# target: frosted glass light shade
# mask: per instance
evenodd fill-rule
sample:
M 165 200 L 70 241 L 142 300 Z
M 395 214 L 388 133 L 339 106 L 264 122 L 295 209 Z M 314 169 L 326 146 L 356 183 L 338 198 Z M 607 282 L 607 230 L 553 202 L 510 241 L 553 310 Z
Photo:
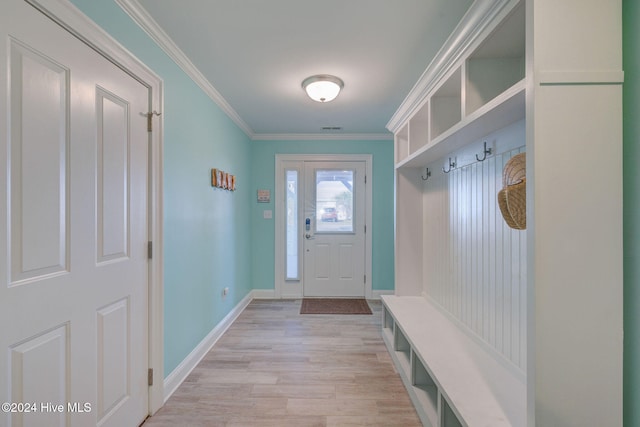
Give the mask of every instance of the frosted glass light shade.
M 327 102 L 331 101 L 337 97 L 340 91 L 345 86 L 342 80 L 334 76 L 326 75 L 315 75 L 317 76 L 312 76 L 306 79 L 302 82 L 302 86 L 305 90 L 310 98 L 318 102 Z

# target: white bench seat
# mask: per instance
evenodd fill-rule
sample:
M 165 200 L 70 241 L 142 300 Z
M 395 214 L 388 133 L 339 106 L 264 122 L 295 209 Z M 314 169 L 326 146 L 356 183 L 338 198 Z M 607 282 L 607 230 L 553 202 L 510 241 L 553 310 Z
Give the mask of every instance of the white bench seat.
M 526 383 L 524 373 L 504 360 L 499 359 L 454 323 L 433 304 L 424 297 L 382 296 L 384 308 L 383 335 L 385 342 L 423 423 L 434 427 L 459 425 L 477 427 L 524 426 L 526 415 Z

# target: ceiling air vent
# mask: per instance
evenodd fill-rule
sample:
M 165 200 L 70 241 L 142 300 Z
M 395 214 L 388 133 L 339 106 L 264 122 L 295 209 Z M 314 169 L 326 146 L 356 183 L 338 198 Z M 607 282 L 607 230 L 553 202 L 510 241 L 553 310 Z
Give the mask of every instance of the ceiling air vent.
M 325 126 L 321 128 L 324 131 L 337 131 L 342 130 L 342 127 L 332 126 Z

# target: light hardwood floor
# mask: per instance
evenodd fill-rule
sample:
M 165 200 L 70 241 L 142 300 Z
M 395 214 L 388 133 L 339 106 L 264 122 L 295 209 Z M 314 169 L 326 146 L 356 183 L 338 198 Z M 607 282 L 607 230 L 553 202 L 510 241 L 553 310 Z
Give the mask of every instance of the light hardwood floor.
M 421 425 L 400 378 L 395 369 L 381 337 L 381 303 L 369 301 L 374 315 L 299 315 L 301 300 L 254 300 L 232 325 L 162 408 L 144 423 L 143 427 L 206 426 L 397 426 L 408 427 Z

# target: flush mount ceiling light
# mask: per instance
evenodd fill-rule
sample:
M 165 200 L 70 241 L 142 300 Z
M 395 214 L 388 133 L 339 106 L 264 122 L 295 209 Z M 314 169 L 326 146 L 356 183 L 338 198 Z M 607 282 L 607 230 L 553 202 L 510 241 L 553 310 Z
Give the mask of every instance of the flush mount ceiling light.
M 344 86 L 343 81 L 337 77 L 329 75 L 315 75 L 305 79 L 302 83 L 302 87 L 307 93 L 310 98 L 318 102 L 327 102 L 331 101 L 337 97 L 340 91 Z

